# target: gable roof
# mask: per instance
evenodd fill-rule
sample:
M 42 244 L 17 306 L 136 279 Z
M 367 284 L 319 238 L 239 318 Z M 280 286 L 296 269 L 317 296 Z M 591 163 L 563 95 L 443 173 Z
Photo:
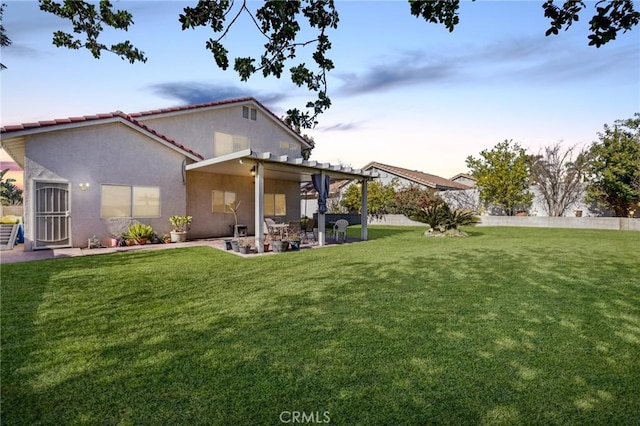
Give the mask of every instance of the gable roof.
M 53 130 L 60 130 L 98 124 L 113 122 L 120 122 L 155 139 L 164 144 L 180 151 L 196 161 L 204 159 L 204 157 L 172 139 L 158 132 L 121 111 L 116 112 L 101 114 L 78 117 L 73 117 L 6 126 L 0 127 L 0 134 L 4 140 L 6 137 L 15 138 L 27 135 L 47 132 Z
M 310 149 L 310 144 L 297 132 L 280 118 L 253 97 L 243 97 L 219 101 L 159 109 L 140 112 L 129 114 L 132 118 L 153 118 L 163 116 L 174 115 L 189 112 L 195 110 L 200 110 L 215 109 L 232 105 L 252 104 L 262 111 L 266 115 L 272 119 L 278 126 L 289 132 L 305 146 Z
M 138 119 L 185 113 L 195 110 L 201 110 L 214 109 L 233 105 L 252 104 L 258 108 L 275 122 L 279 126 L 292 135 L 304 146 L 311 147 L 303 137 L 253 97 L 243 97 L 234 99 L 159 109 L 127 114 L 121 111 L 77 117 L 73 117 L 4 126 L 0 127 L 0 136 L 2 136 L 4 147 L 6 138 L 17 138 L 27 135 L 72 128 L 118 121 L 153 138 L 166 145 L 181 152 L 195 161 L 203 160 L 204 157 L 171 138 L 158 132 L 142 122 Z M 6 150 L 11 155 L 11 149 Z
M 475 181 L 477 180 L 475 177 L 470 174 L 466 173 L 459 173 L 449 179 L 453 181 L 454 181 L 457 179 L 462 178 Z
M 411 170 L 395 166 L 388 165 L 376 162 L 371 162 L 362 169 L 367 170 L 375 168 L 408 180 L 417 184 L 440 190 L 445 190 L 452 189 L 456 190 L 471 189 L 469 186 L 438 176 L 415 170 Z

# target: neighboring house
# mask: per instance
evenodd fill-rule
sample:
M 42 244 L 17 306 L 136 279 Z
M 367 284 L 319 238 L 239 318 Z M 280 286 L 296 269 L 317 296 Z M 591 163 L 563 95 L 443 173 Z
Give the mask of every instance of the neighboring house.
M 471 187 L 475 188 L 476 186 L 476 178 L 469 174 L 465 173 L 460 173 L 449 179 L 452 181 Z
M 416 170 L 412 170 L 380 163 L 376 162 L 372 162 L 361 168 L 365 171 L 369 171 L 378 175 L 377 179 L 385 185 L 390 183 L 395 180 L 400 187 L 415 185 L 440 191 L 455 190 L 467 190 L 471 188 L 470 186 L 448 179 Z
M 313 214 L 318 212 L 318 196 L 317 192 L 314 188 L 312 183 L 305 183 L 301 185 L 301 215 L 305 217 L 313 217 Z M 335 180 L 330 182 L 327 207 L 329 212 L 334 212 L 338 210 L 341 210 L 340 203 L 344 194 L 343 188 L 348 185 L 352 180 Z
M 241 201 L 237 217 L 257 239 L 263 238 L 265 215 L 283 221 L 300 218 L 300 184 L 311 180 L 312 175 L 317 174 L 336 179 L 370 180 L 371 174 L 361 170 L 304 160 L 300 151 L 309 146 L 302 137 L 254 98 L 240 98 L 231 100 L 127 114 L 120 112 L 1 127 L 0 131 L 2 147 L 24 171 L 24 198 L 25 249 L 68 247 L 87 247 L 89 238 L 95 235 L 106 241 L 111 220 L 131 218 L 152 226 L 156 232 L 169 232 L 171 215 L 193 215 L 188 238 L 232 236 L 233 215 L 226 205 L 232 201 Z M 361 234 L 366 240 L 366 228 Z
M 400 187 L 405 187 L 411 185 L 416 185 L 420 187 L 432 189 L 438 191 L 461 191 L 473 189 L 472 187 L 449 179 L 415 170 L 406 169 L 377 162 L 371 162 L 362 168 L 362 172 L 367 172 L 372 174 L 372 176 L 376 176 L 375 180 L 380 182 L 385 185 L 394 182 Z M 301 190 L 301 211 L 308 216 L 311 217 L 318 207 L 315 201 L 317 194 L 311 185 L 302 185 Z M 328 205 L 335 207 L 335 210 L 340 210 L 340 203 L 347 189 L 353 182 L 352 180 L 332 181 Z

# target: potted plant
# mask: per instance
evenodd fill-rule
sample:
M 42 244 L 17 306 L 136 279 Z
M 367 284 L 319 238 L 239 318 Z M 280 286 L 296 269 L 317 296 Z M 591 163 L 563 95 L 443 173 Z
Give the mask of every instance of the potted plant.
M 234 229 L 233 234 L 234 238 L 238 238 L 238 221 L 237 212 L 242 201 L 238 200 L 226 204 L 227 208 L 233 213 L 234 217 Z
M 283 252 L 287 250 L 289 244 L 287 240 L 280 237 L 276 237 L 271 241 L 271 245 L 273 252 L 278 253 Z
M 174 229 L 170 232 L 171 238 L 171 242 L 186 242 L 187 227 L 191 224 L 192 220 L 192 216 L 181 216 L 173 215 L 169 219 Z
M 300 233 L 295 231 L 289 233 L 289 243 L 292 251 L 298 251 L 300 248 L 301 240 Z
M 239 241 L 238 239 L 239 252 L 242 254 L 247 254 L 251 253 L 253 247 L 252 243 L 250 239 L 240 239 Z
M 107 228 L 109 235 L 109 245 L 112 247 L 116 247 L 126 245 L 124 236 L 126 233 L 130 225 L 136 223 L 129 218 L 109 218 L 107 222 Z
M 147 225 L 140 223 L 133 223 L 129 228 L 126 233 L 125 237 L 128 243 L 131 241 L 133 246 L 133 244 L 140 245 L 144 245 L 148 243 L 151 238 L 153 238 L 154 234 L 153 228 L 149 225 Z

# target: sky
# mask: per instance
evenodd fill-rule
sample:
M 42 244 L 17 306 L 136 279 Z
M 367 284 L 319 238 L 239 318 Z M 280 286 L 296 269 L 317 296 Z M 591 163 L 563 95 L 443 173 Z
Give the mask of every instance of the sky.
M 640 112 L 640 26 L 599 48 L 588 46 L 588 23 L 596 2 L 589 2 L 581 20 L 556 36 L 544 37 L 549 24 L 543 13 L 542 1 L 463 1 L 459 12 L 460 22 L 453 32 L 411 16 L 408 1 L 335 1 L 340 18 L 338 29 L 327 32 L 333 46 L 328 55 L 336 65 L 327 78 L 332 105 L 314 129 L 303 131 L 317 142 L 311 160 L 361 167 L 373 161 L 447 177 L 468 171 L 464 160 L 509 138 L 534 154 L 552 144 L 583 147 L 596 140 L 604 125 Z M 1 51 L 1 62 L 8 68 L 0 72 L 1 124 L 5 125 L 118 111 L 129 113 L 252 95 L 280 117 L 291 107 L 301 108 L 316 95 L 294 85 L 286 72 L 280 80 L 257 75 L 242 83 L 233 70 L 219 71 L 204 42 L 217 36 L 207 28 L 182 31 L 177 18 L 184 7 L 197 2 L 167 1 L 114 1 L 115 6 L 133 12 L 135 25 L 127 31 L 105 30 L 105 43 L 128 40 L 147 54 L 148 62 L 131 64 L 105 52 L 98 61 L 88 51 L 57 48 L 51 44 L 52 32 L 71 28 L 64 20 L 39 10 L 37 1 L 6 1 L 3 24 L 13 44 Z M 246 15 L 240 18 L 223 41 L 231 56 L 259 55 L 264 39 Z M 313 48 L 299 51 L 299 61 L 309 62 Z M 1 151 L 2 168 L 7 167 L 8 156 Z M 254 9 L 262 3 L 250 1 L 247 6 Z

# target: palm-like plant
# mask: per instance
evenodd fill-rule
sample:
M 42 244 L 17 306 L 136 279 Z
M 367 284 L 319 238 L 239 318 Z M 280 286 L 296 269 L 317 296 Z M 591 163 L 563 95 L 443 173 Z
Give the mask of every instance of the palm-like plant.
M 452 209 L 445 203 L 441 203 L 422 209 L 421 221 L 428 224 L 433 231 L 442 232 L 450 230 L 456 230 L 461 226 L 473 225 L 479 222 L 479 217 L 472 211 L 461 209 Z
M 11 169 L 7 168 L 0 171 L 0 203 L 7 206 L 16 205 L 22 205 L 23 201 L 23 190 L 17 187 L 14 183 L 16 180 L 12 178 L 5 178 L 6 173 Z

